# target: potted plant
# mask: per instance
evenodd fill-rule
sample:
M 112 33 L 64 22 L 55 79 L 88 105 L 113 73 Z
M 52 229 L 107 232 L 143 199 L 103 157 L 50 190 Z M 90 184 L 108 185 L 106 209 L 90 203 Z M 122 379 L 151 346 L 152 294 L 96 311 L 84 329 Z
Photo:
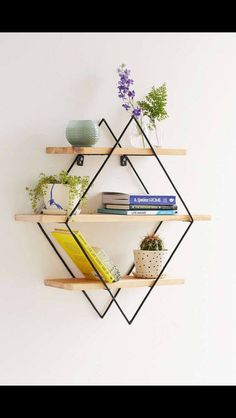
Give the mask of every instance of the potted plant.
M 149 131 L 154 130 L 156 138 L 152 144 L 160 147 L 162 142 L 162 128 L 159 123 L 161 121 L 168 117 L 168 115 L 165 108 L 167 103 L 167 90 L 165 82 L 159 87 L 152 87 L 151 91 L 145 96 L 143 100 L 138 101 L 134 99 L 136 95 L 133 89 L 134 80 L 131 77 L 131 71 L 127 68 L 125 64 L 121 64 L 117 70 L 119 78 L 117 86 L 118 90 L 118 96 L 122 101 L 122 107 L 139 121 L 138 122 L 142 129 L 141 131 L 136 123 L 131 131 L 130 139 L 132 146 L 142 147 L 146 148 L 145 141 L 145 137 L 143 131 L 149 139 Z M 144 117 L 148 118 L 148 122 L 147 124 Z
M 135 276 L 143 278 L 156 278 L 159 274 L 163 267 L 166 257 L 167 251 L 164 246 L 163 240 L 159 236 L 154 234 L 150 234 L 145 236 L 142 240 L 140 244 L 140 250 L 134 250 L 135 270 L 136 270 L 134 274 Z
M 39 179 L 34 188 L 26 187 L 27 192 L 28 191 L 33 211 L 39 214 L 44 206 L 43 213 L 57 214 L 58 213 L 63 214 L 70 213 L 79 198 L 85 191 L 89 183 L 89 177 L 87 176 L 82 177 L 69 175 L 66 171 L 62 170 L 59 174 L 45 176 L 44 172 L 39 175 Z M 84 197 L 81 202 L 81 206 L 86 202 Z M 77 213 L 81 209 L 77 209 Z

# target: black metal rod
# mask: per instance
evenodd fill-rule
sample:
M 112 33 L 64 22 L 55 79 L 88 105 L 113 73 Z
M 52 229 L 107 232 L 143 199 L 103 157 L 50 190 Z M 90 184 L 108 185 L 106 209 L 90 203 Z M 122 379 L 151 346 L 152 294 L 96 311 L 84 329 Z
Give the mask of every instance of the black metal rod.
M 165 168 L 161 162 L 156 152 L 156 151 L 150 142 L 148 138 L 136 118 L 134 118 L 135 121 L 138 126 L 146 139 L 156 158 L 171 184 L 181 201 L 185 208 L 187 212 L 190 217 L 190 219 L 192 222 L 194 221 L 192 216 L 186 204 L 180 194 L 172 180 L 167 172 Z
M 132 163 L 128 157 L 127 156 L 127 160 L 143 187 L 147 194 L 148 193 L 149 195 L 149 192 L 138 173 L 134 167 Z M 100 122 L 99 125 L 100 127 L 102 123 L 104 123 L 113 137 L 116 143 L 117 143 L 117 139 L 115 135 L 110 127 L 106 121 L 104 117 Z M 103 314 L 103 318 L 104 317 L 110 308 L 114 300 L 112 299 L 109 304 L 105 310 Z M 132 271 L 135 265 L 134 262 L 133 264 L 127 273 L 128 276 Z M 117 290 L 117 291 L 114 295 L 114 297 L 115 299 L 120 292 L 121 290 L 121 288 Z M 122 147 L 120 143 L 119 142 L 118 145 L 121 149 Z M 158 227 L 157 229 L 158 229 L 160 225 L 163 222 L 161 222 Z M 155 230 L 154 234 L 156 232 Z M 132 118 L 131 119 L 132 121 Z
M 149 192 L 142 180 L 135 168 L 129 158 L 127 156 L 127 160 L 133 171 L 139 180 L 143 187 L 146 193 L 149 194 Z
M 77 161 L 77 160 L 79 156 L 78 154 L 72 163 L 67 171 L 67 174 L 69 174 L 69 173 Z
M 132 163 L 128 157 L 127 156 L 127 160 L 143 187 L 147 194 L 148 193 L 149 195 L 149 192 L 142 180 Z M 113 137 L 116 143 L 117 143 L 117 139 L 115 135 L 110 127 L 106 121 L 104 117 L 100 122 L 99 125 L 100 127 L 102 123 L 104 123 Z M 103 318 L 104 317 L 110 308 L 114 300 L 111 300 L 109 304 L 103 314 Z M 132 271 L 134 267 L 134 264 L 133 264 L 127 273 L 128 276 Z M 120 293 L 121 289 L 118 289 L 116 293 L 114 295 L 114 299 Z M 120 143 L 119 142 L 118 145 L 121 149 L 122 147 Z
M 53 243 L 40 223 L 37 223 L 40 229 L 52 247 L 55 252 L 62 262 L 72 277 L 75 278 L 74 274 L 73 273 L 60 254 Z
M 69 219 L 73 214 L 79 205 L 83 197 L 86 195 L 90 188 L 93 183 L 99 174 L 109 158 L 113 150 L 112 150 L 96 174 L 93 179 L 90 183 L 82 196 L 75 207 L 72 211 L 67 219 L 67 222 Z M 132 117 L 120 136 L 119 140 L 117 138 L 104 118 L 100 121 L 98 125 L 101 126 L 102 123 L 105 123 L 109 131 L 120 148 L 122 148 L 122 147 L 119 142 L 119 141 L 128 127 L 131 122 L 134 118 Z M 147 194 L 148 192 L 149 194 L 148 190 L 142 180 L 137 171 L 128 157 L 127 156 L 127 160 L 143 187 Z M 67 171 L 67 175 L 69 173 L 77 161 L 78 158 L 78 154 Z M 102 155 L 100 154 L 95 154 L 98 155 Z M 116 146 L 112 147 L 115 148 L 115 147 Z
M 182 241 L 186 235 L 191 226 L 192 226 L 193 222 L 192 223 L 191 221 L 186 230 L 177 244 L 167 261 L 162 269 L 159 274 L 157 278 L 152 285 L 144 298 L 137 309 L 135 313 L 131 319 L 129 323 L 131 324 L 135 318 L 141 308 L 149 295 L 153 289 L 157 282 L 160 278 L 168 264 Z
M 55 252 L 62 262 L 65 267 L 71 275 L 74 279 L 75 277 L 75 276 L 69 267 L 60 254 L 53 243 L 40 223 L 37 223 L 40 229 L 52 247 Z M 94 309 L 100 317 L 101 318 L 103 318 L 103 315 L 101 314 L 100 313 L 96 307 L 93 302 L 84 290 L 83 289 L 83 293 L 86 297 Z
M 127 160 L 131 167 L 134 172 L 142 185 L 145 191 L 149 194 L 149 192 L 138 173 L 132 163 L 128 157 L 127 156 Z M 104 117 L 99 123 L 99 125 L 100 127 L 103 122 L 105 124 L 115 141 L 116 143 L 118 142 L 118 145 L 121 149 L 122 147 L 120 143 L 119 143 L 115 135 L 105 119 Z M 104 317 L 110 308 L 116 297 L 119 293 L 120 293 L 121 289 L 118 289 L 116 293 L 114 295 L 114 299 L 112 299 L 107 307 L 104 312 L 102 316 Z M 127 273 L 128 276 L 132 271 L 135 265 L 133 264 Z M 157 229 L 158 229 L 162 222 L 158 225 Z M 154 234 L 156 231 L 155 229 L 155 231 Z
M 103 318 L 105 316 L 111 306 L 113 302 L 113 300 L 111 300 L 109 304 L 103 314 Z M 135 264 L 134 262 L 128 271 L 127 274 L 129 276 L 133 270 L 135 266 Z M 160 227 L 163 222 L 162 220 L 157 226 L 154 231 L 153 234 L 155 234 Z M 119 288 L 115 294 L 114 293 L 114 297 L 115 299 L 121 290 L 121 287 L 120 290 Z
M 77 244 L 80 248 L 94 270 L 97 274 L 99 278 L 103 284 L 118 308 L 128 323 L 129 323 L 129 320 L 116 300 L 113 295 L 107 284 L 102 276 L 95 266 L 94 264 L 86 252 L 78 239 L 70 227 L 67 222 L 65 224 L 73 237 Z
M 127 129 L 131 122 L 133 118 L 131 118 L 124 129 L 123 130 L 115 145 L 114 145 L 104 161 L 95 175 L 91 181 L 75 206 L 67 218 L 66 221 L 67 222 L 69 221 L 71 217 L 78 207 L 81 201 L 87 193 L 91 187 L 97 177 L 100 173 L 107 162 L 110 158 L 114 150 L 117 146 L 123 135 Z
M 148 190 L 142 180 L 140 176 L 130 160 L 128 156 L 127 155 L 127 160 L 132 169 L 146 192 L 147 193 L 149 194 Z M 103 118 L 99 124 L 99 127 L 103 122 L 106 125 L 109 131 L 113 137 L 116 143 L 117 141 L 117 139 L 115 135 L 110 127 L 104 118 Z M 122 147 L 120 143 L 119 142 L 118 145 L 121 149 Z

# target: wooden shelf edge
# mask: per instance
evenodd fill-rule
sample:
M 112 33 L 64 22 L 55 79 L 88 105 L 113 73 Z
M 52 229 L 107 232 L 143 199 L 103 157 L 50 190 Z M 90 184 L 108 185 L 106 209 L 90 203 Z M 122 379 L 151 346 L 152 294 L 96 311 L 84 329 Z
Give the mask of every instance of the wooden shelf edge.
M 142 222 L 175 221 L 184 221 L 182 222 L 190 221 L 190 217 L 187 215 L 183 215 L 179 214 L 175 215 L 131 215 L 133 216 L 125 215 L 101 214 L 80 214 L 78 215 L 72 216 L 71 221 L 80 223 L 97 222 Z M 61 215 L 29 214 L 15 214 L 15 220 L 18 221 L 38 223 L 64 223 L 66 220 L 66 215 Z M 206 215 L 193 215 L 194 221 L 211 221 L 211 215 Z
M 103 284 L 100 280 L 86 279 L 81 278 L 71 279 L 62 279 L 44 279 L 44 285 L 49 287 L 60 288 L 66 290 L 78 291 L 87 290 L 107 290 Z M 111 284 L 107 282 L 107 286 L 111 289 L 135 288 L 144 287 L 150 287 L 156 279 L 138 279 L 131 276 L 125 276 L 119 281 Z M 171 278 L 163 277 L 165 278 L 160 278 L 156 284 L 157 286 L 168 285 L 177 285 L 184 284 L 184 279 L 178 278 Z
M 112 148 L 110 147 L 74 147 L 46 147 L 46 153 L 51 154 L 84 155 L 108 155 Z M 115 148 L 112 155 L 149 156 L 155 155 L 154 154 L 151 148 L 145 148 L 125 147 L 120 148 Z M 155 147 L 155 151 L 156 151 L 158 155 L 186 155 L 188 150 L 184 149 L 174 148 L 169 148 Z

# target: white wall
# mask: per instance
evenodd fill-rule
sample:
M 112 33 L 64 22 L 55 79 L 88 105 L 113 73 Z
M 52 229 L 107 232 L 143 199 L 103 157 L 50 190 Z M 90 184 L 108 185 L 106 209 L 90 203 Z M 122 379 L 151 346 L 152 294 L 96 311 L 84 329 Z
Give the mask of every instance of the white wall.
M 0 141 L 1 198 L 0 351 L 0 384 L 226 384 L 236 384 L 236 369 L 234 236 L 235 232 L 234 212 L 235 208 L 234 184 L 235 178 L 236 34 L 195 33 L 60 33 L 1 33 L 0 38 Z M 186 285 L 155 289 L 132 325 L 126 324 L 116 307 L 112 308 L 104 320 L 100 320 L 82 294 L 43 287 L 44 277 L 68 277 L 65 270 L 36 225 L 14 222 L 14 214 L 31 210 L 24 186 L 32 184 L 41 171 L 52 173 L 68 166 L 72 160 L 70 156 L 51 156 L 45 154 L 45 147 L 57 145 L 66 146 L 65 127 L 69 119 L 97 119 L 105 117 L 118 135 L 129 117 L 122 108 L 116 92 L 117 75 L 116 68 L 124 61 L 132 71 L 137 97 L 141 98 L 155 84 L 167 83 L 169 119 L 163 122 L 166 146 L 188 148 L 187 157 L 163 157 L 162 160 L 193 213 L 212 213 L 212 222 L 194 224 L 168 269 L 169 273 L 186 278 Z M 93 244 L 102 245 L 124 271 L 130 263 L 132 252 L 142 235 L 155 225 L 141 224 L 137 226 L 124 224 L 108 225 L 83 225 L 81 229 Z M 142 191 L 129 169 L 119 167 L 118 158 L 114 157 L 90 193 L 91 210 L 98 203 L 101 190 Z M 151 159 L 138 159 L 137 164 L 153 192 L 157 190 L 156 182 L 161 185 L 158 168 Z M 130 315 L 146 292 L 146 290 L 122 291 L 119 301 Z M 170 249 L 185 225 L 165 224 L 162 228 Z M 82 168 L 75 167 L 74 173 L 92 174 L 102 160 L 92 156 Z M 92 295 L 103 310 L 109 300 L 108 296 L 94 291 Z

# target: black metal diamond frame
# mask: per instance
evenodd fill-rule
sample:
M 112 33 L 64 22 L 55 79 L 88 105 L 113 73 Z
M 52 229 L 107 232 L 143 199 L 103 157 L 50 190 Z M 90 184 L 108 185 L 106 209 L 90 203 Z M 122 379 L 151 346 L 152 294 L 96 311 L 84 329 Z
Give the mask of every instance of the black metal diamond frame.
M 104 318 L 113 303 L 115 304 L 129 325 L 132 324 L 133 321 L 164 271 L 181 243 L 192 225 L 194 220 L 187 206 L 163 165 L 159 158 L 155 149 L 152 145 L 139 123 L 137 119 L 132 116 L 127 124 L 118 138 L 117 138 L 104 118 L 100 121 L 99 126 L 101 126 L 103 122 L 114 139 L 115 143 L 110 152 L 92 179 L 81 197 L 65 221 L 65 225 L 82 251 L 110 295 L 111 296 L 111 300 L 103 313 L 100 313 L 92 300 L 84 290 L 82 291 L 85 296 L 99 316 L 100 318 Z M 130 123 L 134 120 L 142 133 L 153 152 L 153 154 L 161 167 L 189 215 L 189 224 L 170 255 L 165 264 L 136 310 L 131 319 L 128 318 L 119 304 L 116 299 L 121 290 L 119 288 L 114 295 L 112 293 L 100 272 L 96 268 L 92 262 L 74 233 L 69 224 L 71 218 L 78 207 L 81 201 L 85 196 L 110 158 L 117 146 L 121 148 L 120 142 Z M 40 229 L 67 270 L 73 278 L 75 278 L 74 274 L 56 248 L 49 236 L 39 222 L 38 225 Z M 131 168 L 142 185 L 146 193 L 149 194 L 148 190 L 128 156 L 124 155 L 126 164 L 127 161 Z M 68 174 L 75 164 L 83 165 L 84 157 L 78 154 L 67 171 Z M 164 221 L 160 221 L 154 231 L 155 234 Z M 134 267 L 134 262 L 126 274 L 130 275 Z

